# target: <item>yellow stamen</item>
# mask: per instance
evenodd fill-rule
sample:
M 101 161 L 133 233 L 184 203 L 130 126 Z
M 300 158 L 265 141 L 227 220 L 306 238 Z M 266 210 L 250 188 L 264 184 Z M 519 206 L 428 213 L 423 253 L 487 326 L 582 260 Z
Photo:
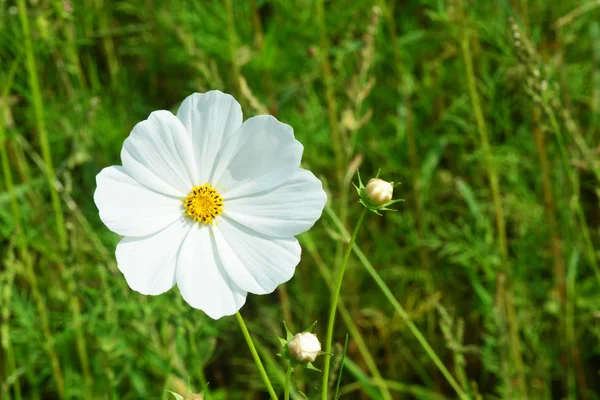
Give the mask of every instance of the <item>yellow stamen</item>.
M 183 201 L 185 212 L 188 216 L 192 217 L 196 222 L 201 222 L 205 224 L 211 224 L 214 219 L 223 212 L 223 199 L 219 193 L 209 184 L 199 186 L 195 186 Z

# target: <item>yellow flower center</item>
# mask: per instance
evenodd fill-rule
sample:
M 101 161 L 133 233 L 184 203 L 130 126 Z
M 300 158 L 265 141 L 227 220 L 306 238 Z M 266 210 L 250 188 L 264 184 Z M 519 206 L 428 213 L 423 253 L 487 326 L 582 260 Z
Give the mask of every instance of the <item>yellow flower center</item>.
M 183 201 L 185 212 L 188 216 L 192 217 L 196 222 L 201 222 L 205 224 L 211 224 L 214 218 L 215 218 L 223 212 L 223 199 L 219 193 L 209 184 L 199 186 L 195 186 Z

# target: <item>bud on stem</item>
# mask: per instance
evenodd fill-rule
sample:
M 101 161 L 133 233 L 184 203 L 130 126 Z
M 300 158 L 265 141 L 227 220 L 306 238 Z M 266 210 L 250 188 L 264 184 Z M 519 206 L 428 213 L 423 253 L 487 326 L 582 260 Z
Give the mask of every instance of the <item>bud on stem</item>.
M 367 197 L 372 204 L 381 206 L 387 203 L 392 200 L 393 194 L 393 185 L 390 183 L 378 178 L 373 178 L 368 181 L 366 188 L 366 193 Z
M 321 351 L 321 345 L 316 335 L 309 332 L 302 332 L 295 335 L 292 340 L 288 344 L 288 348 L 291 356 L 297 360 L 304 363 L 310 362 L 314 362 Z
M 359 182 L 358 186 L 355 185 L 360 198 L 359 202 L 369 210 L 381 216 L 380 211 L 396 211 L 393 209 L 388 208 L 388 206 L 397 202 L 405 201 L 402 199 L 393 200 L 393 193 L 394 183 L 385 181 L 376 177 L 369 180 L 365 187 L 363 184 L 359 173 L 358 176 Z

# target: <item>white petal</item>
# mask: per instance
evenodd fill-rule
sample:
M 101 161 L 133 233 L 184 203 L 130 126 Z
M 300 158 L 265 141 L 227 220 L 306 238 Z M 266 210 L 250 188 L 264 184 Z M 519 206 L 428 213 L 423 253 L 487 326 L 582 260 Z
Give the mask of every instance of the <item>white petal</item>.
M 194 224 L 183 245 L 177 263 L 177 284 L 185 301 L 193 307 L 201 310 L 214 319 L 218 319 L 224 316 L 235 314 L 245 303 L 247 293 L 236 285 L 229 277 L 225 271 L 219 255 L 215 250 L 214 241 L 210 234 L 210 227 Z
M 97 188 L 94 194 L 94 200 L 99 210 L 100 218 L 111 231 L 124 236 L 145 236 L 157 232 L 182 216 L 182 204 L 179 199 L 153 191 L 142 185 L 129 176 L 122 166 L 112 166 L 102 170 L 96 177 Z
M 264 191 L 277 186 L 288 180 L 299 167 L 303 149 L 302 145 L 294 139 L 293 130 L 290 126 L 280 122 L 272 116 L 262 115 L 248 119 L 244 122 L 238 133 L 230 138 L 224 145 L 212 175 L 211 181 L 225 198 Z
M 129 137 L 125 140 L 121 154 L 123 166 L 129 175 L 143 185 L 155 191 L 174 196 L 186 196 L 192 187 L 196 177 L 196 168 L 193 156 L 190 136 L 180 121 L 168 111 L 154 111 L 148 119 L 137 124 L 133 129 Z
M 295 236 L 311 228 L 321 215 L 327 199 L 320 180 L 315 177 L 309 170 L 298 169 L 291 179 L 275 189 L 254 194 L 226 200 L 225 215 L 238 222 L 268 236 L 283 237 Z
M 116 249 L 116 256 L 119 269 L 124 275 L 129 286 L 134 290 L 147 295 L 156 295 L 166 292 L 175 285 L 175 272 L 178 252 L 192 224 L 188 219 L 181 218 L 164 229 L 154 234 L 144 237 L 136 238 L 126 237 L 121 240 Z
M 182 103 L 178 111 L 177 115 L 192 137 L 194 155 L 197 166 L 197 180 L 194 184 L 203 184 L 208 181 L 216 159 L 223 143 L 229 136 L 236 133 L 242 124 L 242 111 L 238 102 L 231 96 L 216 90 L 203 94 L 195 93 L 187 97 Z
M 279 285 L 289 280 L 293 275 L 296 267 L 300 260 L 301 249 L 298 242 L 294 237 L 286 238 L 270 238 L 249 229 L 225 217 L 212 229 L 218 252 L 224 267 L 230 277 L 240 288 L 255 294 L 262 294 L 271 293 Z

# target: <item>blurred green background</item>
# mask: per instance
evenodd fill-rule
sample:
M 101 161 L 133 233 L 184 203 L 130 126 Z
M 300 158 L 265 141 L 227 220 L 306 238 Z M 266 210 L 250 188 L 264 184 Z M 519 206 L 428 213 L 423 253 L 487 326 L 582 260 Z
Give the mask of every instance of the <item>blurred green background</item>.
M 0 187 L 0 293 L 1 308 L 0 399 L 166 399 L 166 390 L 204 392 L 212 399 L 261 399 L 267 396 L 238 327 L 232 316 L 215 321 L 186 305 L 175 288 L 160 297 L 145 297 L 129 289 L 115 263 L 114 250 L 119 238 L 102 225 L 92 199 L 96 174 L 105 166 L 118 164 L 121 145 L 134 125 L 157 109 L 174 109 L 191 92 L 218 89 L 233 94 L 241 103 L 246 117 L 267 112 L 294 127 L 296 137 L 304 144 L 304 164 L 323 180 L 331 199 L 321 220 L 301 240 L 304 255 L 293 279 L 269 296 L 251 296 L 242 310 L 272 379 L 280 394 L 284 376 L 276 335 L 283 335 L 283 317 L 294 331 L 319 321 L 315 331 L 323 340 L 330 297 L 328 282 L 339 261 L 348 235 L 361 210 L 352 184 L 357 167 L 366 179 L 382 168 L 381 178 L 397 182 L 398 212 L 368 216 L 356 243 L 367 258 L 350 257 L 336 329 L 331 383 L 336 381 L 344 336 L 350 333 L 347 361 L 340 380 L 343 399 L 453 399 L 456 394 L 363 266 L 371 263 L 470 399 L 600 399 L 600 209 L 600 1 L 495 0 L 351 1 L 294 0 L 207 1 L 107 0 L 0 0 L 0 145 L 2 160 Z M 322 375 L 311 370 L 294 374 L 293 399 L 301 391 L 317 399 Z

